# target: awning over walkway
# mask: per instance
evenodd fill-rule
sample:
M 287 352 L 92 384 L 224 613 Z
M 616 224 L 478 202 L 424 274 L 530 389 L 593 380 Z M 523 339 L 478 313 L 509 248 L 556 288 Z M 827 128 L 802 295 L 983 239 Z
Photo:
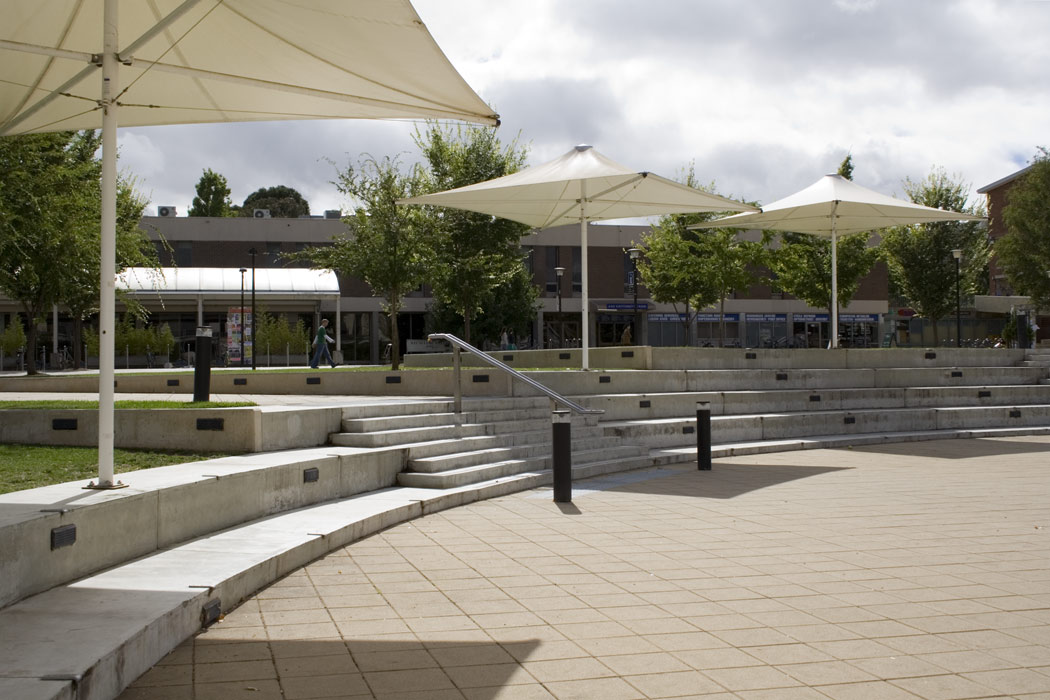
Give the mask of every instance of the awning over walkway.
M 242 291 L 250 293 L 252 286 L 252 271 L 248 270 L 242 275 L 238 268 L 148 268 L 135 267 L 127 269 L 118 276 L 117 287 L 137 299 L 182 297 L 239 298 Z M 330 270 L 275 268 L 258 268 L 254 271 L 256 294 L 268 300 L 337 300 L 341 295 L 336 273 Z

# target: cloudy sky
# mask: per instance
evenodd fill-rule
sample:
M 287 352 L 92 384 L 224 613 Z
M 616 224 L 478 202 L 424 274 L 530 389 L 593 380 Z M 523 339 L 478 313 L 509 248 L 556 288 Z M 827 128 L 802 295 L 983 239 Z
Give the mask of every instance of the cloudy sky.
M 468 83 L 502 115 L 501 136 L 505 142 L 517 137 L 530 148 L 530 163 L 540 163 L 584 142 L 627 166 L 673 178 L 692 162 L 702 183 L 714 181 L 721 194 L 768 203 L 809 185 L 852 153 L 857 183 L 899 196 L 903 178 L 921 179 L 936 166 L 978 188 L 1026 166 L 1039 146 L 1050 146 L 1050 0 L 478 0 L 412 0 L 423 21 Z M 152 205 L 176 205 L 181 216 L 188 211 L 200 173 L 208 167 L 227 177 L 235 205 L 261 186 L 288 185 L 302 192 L 315 212 L 348 206 L 331 184 L 337 169 L 367 153 L 417 161 L 410 122 L 331 121 L 136 128 L 120 130 L 121 167 L 135 175 Z

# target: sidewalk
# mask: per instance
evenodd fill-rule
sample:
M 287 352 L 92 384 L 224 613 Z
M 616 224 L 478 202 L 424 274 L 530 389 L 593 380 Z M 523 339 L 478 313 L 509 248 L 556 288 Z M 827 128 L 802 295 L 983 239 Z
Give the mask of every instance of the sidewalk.
M 627 473 L 576 484 L 573 504 L 553 504 L 550 490 L 536 490 L 464 506 L 402 524 L 334 552 L 258 593 L 208 630 L 179 647 L 120 696 L 125 700 L 144 698 L 428 698 L 601 698 L 926 698 L 1050 698 L 1050 436 L 912 443 L 847 450 L 813 450 L 716 460 L 712 473 L 674 467 Z

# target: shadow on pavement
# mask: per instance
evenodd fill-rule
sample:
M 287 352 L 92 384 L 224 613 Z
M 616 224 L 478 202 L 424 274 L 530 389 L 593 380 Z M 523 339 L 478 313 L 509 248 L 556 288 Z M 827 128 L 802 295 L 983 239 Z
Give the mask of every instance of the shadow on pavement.
M 583 497 L 592 492 L 614 489 L 636 493 L 680 495 L 707 498 L 728 499 L 757 490 L 800 479 L 850 468 L 846 467 L 819 467 L 800 465 L 768 464 L 738 464 L 715 460 L 712 471 L 699 471 L 687 468 L 657 468 L 588 480 L 574 484 L 574 496 Z
M 501 642 L 441 641 L 420 641 L 409 634 L 395 641 L 354 637 L 351 623 L 340 623 L 344 639 L 272 640 L 253 638 L 262 633 L 259 627 L 223 629 L 219 624 L 175 649 L 119 696 L 118 700 L 136 700 L 161 697 L 246 698 L 253 700 L 282 700 L 286 698 L 347 697 L 385 698 L 417 693 L 434 698 L 462 698 L 461 688 L 480 700 L 491 700 L 506 693 L 506 686 L 529 682 L 519 662 L 527 660 L 541 642 L 534 639 Z
M 881 445 L 854 446 L 851 451 L 873 454 L 882 454 L 947 459 L 979 459 L 1010 454 L 1041 453 L 1050 453 L 1050 447 L 1045 436 L 1034 436 L 1030 440 L 1015 438 L 992 438 L 941 440 L 897 443 Z

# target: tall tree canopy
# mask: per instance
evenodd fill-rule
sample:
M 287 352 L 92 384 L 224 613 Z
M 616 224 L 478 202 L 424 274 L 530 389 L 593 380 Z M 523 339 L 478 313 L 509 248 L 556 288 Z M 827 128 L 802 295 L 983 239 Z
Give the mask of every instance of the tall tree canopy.
M 272 217 L 279 218 L 296 218 L 310 214 L 310 208 L 308 203 L 299 192 L 292 188 L 283 185 L 259 189 L 249 195 L 244 201 L 242 207 L 236 212 L 242 217 L 253 217 L 255 208 L 269 210 Z
M 523 267 L 519 238 L 529 229 L 524 225 L 508 220 L 462 210 L 443 208 L 437 211 L 429 209 L 433 218 L 432 255 L 429 277 L 436 299 L 454 309 L 463 320 L 464 340 L 471 341 L 471 323 L 481 309 L 483 303 L 496 289 L 503 288 L 509 293 L 521 287 L 510 284 Z M 478 127 L 446 127 L 430 122 L 424 131 L 417 131 L 414 138 L 426 162 L 424 181 L 427 192 L 435 192 L 468 185 L 513 173 L 522 168 L 528 149 L 519 145 L 516 139 L 505 145 L 501 143 L 495 130 Z M 529 285 L 533 297 L 537 294 Z
M 20 303 L 28 322 L 27 341 L 27 371 L 36 373 L 37 324 L 55 304 L 67 304 L 74 315 L 82 317 L 98 309 L 100 264 L 100 162 L 96 157 L 100 139 L 96 132 L 59 132 L 0 138 L 0 287 L 6 295 Z M 117 269 L 133 264 L 156 264 L 156 250 L 138 226 L 145 203 L 133 190 L 131 179 L 123 176 L 118 184 Z M 78 341 L 73 352 L 80 352 Z
M 956 265 L 952 250 L 961 250 L 960 271 L 961 293 L 967 296 L 987 290 L 988 267 L 991 249 L 985 225 L 979 221 L 941 222 L 891 228 L 883 232 L 881 252 L 888 265 L 893 283 L 898 292 L 917 314 L 933 322 L 934 342 L 939 342 L 937 321 L 955 313 L 956 306 Z M 904 188 L 913 203 L 957 212 L 984 215 L 983 206 L 967 204 L 969 184 L 949 177 L 943 170 L 935 169 L 920 183 L 905 179 Z
M 1018 293 L 1029 295 L 1039 308 L 1050 308 L 1050 209 L 1050 151 L 1041 146 L 1033 160 L 1032 167 L 1009 190 L 1003 216 L 1008 233 L 997 242 L 995 249 L 999 262 L 1012 286 Z
M 432 224 L 424 211 L 418 207 L 397 206 L 396 200 L 422 193 L 419 167 L 406 174 L 402 173 L 397 160 L 388 158 L 379 161 L 367 156 L 356 167 L 349 166 L 338 174 L 337 189 L 355 202 L 353 213 L 345 221 L 348 227 L 346 234 L 335 237 L 331 246 L 307 248 L 299 254 L 300 259 L 310 260 L 315 268 L 332 269 L 344 275 L 362 278 L 384 301 L 383 308 L 390 318 L 392 352 L 391 356 L 392 370 L 399 370 L 400 352 L 397 317 L 402 307 L 404 296 L 424 282 L 428 266 L 429 235 Z
M 693 320 L 700 309 L 718 303 L 720 312 L 720 344 L 725 345 L 724 301 L 734 290 L 746 288 L 757 279 L 754 265 L 762 258 L 761 244 L 739 240 L 738 231 L 723 229 L 689 231 L 688 226 L 716 218 L 720 214 L 705 212 L 700 213 L 664 215 L 642 240 L 646 255 L 638 261 L 642 281 L 655 301 L 672 304 L 677 314 L 683 315 L 688 337 Z M 701 186 L 697 181 L 694 168 L 691 164 L 679 180 L 688 186 L 715 194 L 715 185 Z
M 226 217 L 232 215 L 230 195 L 231 191 L 224 176 L 206 168 L 196 186 L 196 196 L 188 213 L 192 217 Z

